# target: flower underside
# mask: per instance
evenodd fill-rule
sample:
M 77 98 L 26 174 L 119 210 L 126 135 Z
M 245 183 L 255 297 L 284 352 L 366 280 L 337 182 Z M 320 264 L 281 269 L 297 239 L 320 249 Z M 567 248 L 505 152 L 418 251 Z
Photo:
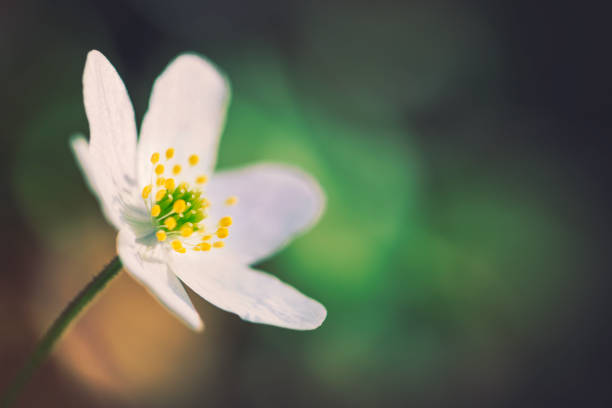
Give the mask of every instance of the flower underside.
M 185 253 L 187 248 L 197 251 L 208 251 L 214 248 L 221 248 L 225 245 L 223 240 L 229 236 L 229 228 L 234 220 L 229 216 L 222 216 L 215 225 L 207 221 L 211 204 L 204 196 L 203 187 L 207 180 L 206 175 L 199 175 L 194 178 L 195 186 L 191 187 L 189 183 L 185 181 L 176 182 L 174 177 L 179 177 L 183 167 L 177 163 L 173 164 L 171 170 L 167 172 L 166 167 L 170 168 L 171 161 L 174 156 L 174 148 L 168 148 L 165 152 L 166 166 L 160 162 L 160 153 L 154 152 L 150 159 L 154 169 L 151 178 L 151 183 L 143 187 L 142 197 L 149 212 L 157 240 L 161 242 L 169 242 L 173 250 L 179 253 Z M 188 157 L 188 166 L 196 166 L 200 158 L 194 154 Z M 233 196 L 226 199 L 225 205 L 231 206 L 237 203 L 237 197 Z M 164 177 L 171 172 L 172 176 Z

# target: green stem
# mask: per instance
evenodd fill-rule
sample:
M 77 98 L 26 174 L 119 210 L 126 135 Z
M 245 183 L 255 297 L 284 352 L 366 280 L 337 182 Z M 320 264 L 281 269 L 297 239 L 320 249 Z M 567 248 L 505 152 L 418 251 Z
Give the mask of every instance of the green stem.
M 35 350 L 28 361 L 14 379 L 10 386 L 7 388 L 0 400 L 0 407 L 9 407 L 15 400 L 21 391 L 30 379 L 35 371 L 51 352 L 55 344 L 66 330 L 72 322 L 74 322 L 86 305 L 88 305 L 107 284 L 112 279 L 117 275 L 123 265 L 117 255 L 102 271 L 93 278 L 66 307 L 45 334 L 38 344 Z

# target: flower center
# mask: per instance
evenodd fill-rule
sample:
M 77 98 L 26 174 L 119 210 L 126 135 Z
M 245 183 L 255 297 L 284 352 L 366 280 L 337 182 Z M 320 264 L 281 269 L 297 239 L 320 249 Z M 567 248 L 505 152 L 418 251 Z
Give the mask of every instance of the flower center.
M 155 234 L 159 242 L 169 242 L 172 249 L 180 253 L 185 253 L 187 248 L 197 251 L 208 251 L 214 248 L 222 248 L 224 244 L 223 240 L 229 236 L 229 228 L 234 220 L 229 216 L 225 216 L 219 219 L 216 225 L 207 221 L 211 204 L 204 196 L 203 187 L 207 180 L 206 175 L 198 175 L 194 178 L 195 186 L 191 187 L 186 181 L 177 182 L 171 177 L 166 178 L 166 167 L 170 168 L 171 160 L 174 156 L 174 148 L 168 148 L 165 153 L 166 165 L 160 163 L 160 156 L 158 152 L 153 153 L 150 160 L 154 168 L 154 173 L 151 178 L 152 182 L 144 187 L 142 191 L 142 197 L 150 213 L 152 226 L 156 230 Z M 176 163 L 171 166 L 171 174 L 176 178 L 181 174 L 182 168 L 180 164 Z M 196 154 L 189 156 L 188 161 L 188 166 L 196 166 L 200 160 Z M 234 205 L 237 201 L 237 197 L 230 197 L 225 201 L 225 205 Z

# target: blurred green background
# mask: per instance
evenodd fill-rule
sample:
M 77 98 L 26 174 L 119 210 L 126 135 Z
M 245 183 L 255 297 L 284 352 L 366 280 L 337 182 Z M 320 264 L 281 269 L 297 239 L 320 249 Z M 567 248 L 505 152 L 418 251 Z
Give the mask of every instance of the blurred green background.
M 261 266 L 325 304 L 330 315 L 319 330 L 303 333 L 245 323 L 193 296 L 207 327 L 203 334 L 191 333 L 125 274 L 112 284 L 66 337 L 20 398 L 18 406 L 165 407 L 268 406 L 605 406 L 609 401 L 609 268 L 607 214 L 609 207 L 609 135 L 610 64 L 603 9 L 535 5 L 531 2 L 417 1 L 368 3 L 356 1 L 284 2 L 55 1 L 0 1 L 1 143 L 2 256 L 5 261 L 0 277 L 0 390 L 9 382 L 47 326 L 69 300 L 115 253 L 113 229 L 106 224 L 67 147 L 70 134 L 89 131 L 82 103 L 81 77 L 87 51 L 99 48 L 117 68 L 130 93 L 138 119 L 144 114 L 153 80 L 176 54 L 192 50 L 210 57 L 231 79 L 233 95 L 219 154 L 220 168 L 257 161 L 279 161 L 297 165 L 317 176 L 328 196 L 328 210 L 317 227 Z

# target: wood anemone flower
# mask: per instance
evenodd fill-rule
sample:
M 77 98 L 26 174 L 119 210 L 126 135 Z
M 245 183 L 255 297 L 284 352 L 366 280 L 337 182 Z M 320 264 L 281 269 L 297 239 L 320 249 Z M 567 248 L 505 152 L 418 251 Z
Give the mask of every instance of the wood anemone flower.
M 202 330 L 203 323 L 183 287 L 182 282 L 209 302 L 248 321 L 299 330 L 316 329 L 327 316 L 324 306 L 274 277 L 249 266 L 271 255 L 318 221 L 324 209 L 325 197 L 318 183 L 303 171 L 284 165 L 263 163 L 230 170 L 214 171 L 218 144 L 231 91 L 226 78 L 207 60 L 192 53 L 178 56 L 155 81 L 148 110 L 143 120 L 139 140 L 132 106 L 123 82 L 110 62 L 100 52 L 93 50 L 88 55 L 83 77 L 85 107 L 90 127 L 90 141 L 80 137 L 72 139 L 72 147 L 90 188 L 99 200 L 105 217 L 119 231 L 117 241 L 118 255 L 129 274 L 141 283 L 169 310 L 194 330 Z

